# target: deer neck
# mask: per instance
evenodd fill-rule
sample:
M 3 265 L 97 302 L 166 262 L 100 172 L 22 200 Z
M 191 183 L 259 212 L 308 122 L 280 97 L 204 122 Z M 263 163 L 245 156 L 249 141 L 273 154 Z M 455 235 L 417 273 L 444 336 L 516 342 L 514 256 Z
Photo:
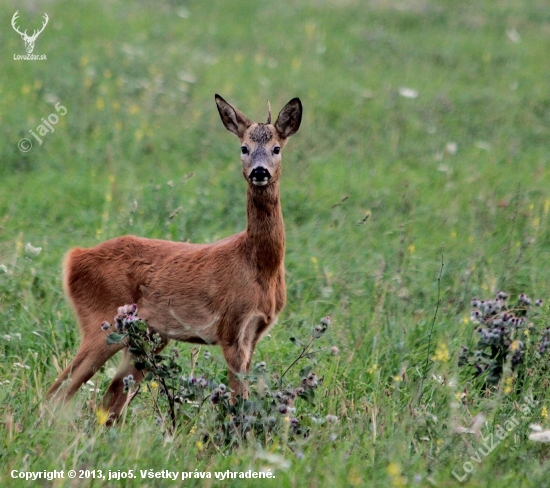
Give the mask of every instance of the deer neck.
M 278 271 L 284 260 L 285 234 L 282 212 L 280 203 L 279 182 L 275 182 L 265 187 L 255 187 L 249 183 L 247 193 L 247 215 L 246 246 L 247 259 L 252 261 L 260 272 L 271 275 Z

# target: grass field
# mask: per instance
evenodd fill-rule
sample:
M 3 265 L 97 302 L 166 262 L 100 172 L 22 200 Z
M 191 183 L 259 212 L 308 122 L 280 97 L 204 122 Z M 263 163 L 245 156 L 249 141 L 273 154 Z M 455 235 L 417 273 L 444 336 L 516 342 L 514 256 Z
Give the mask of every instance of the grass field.
M 461 484 L 473 487 L 548 487 L 548 446 L 528 439 L 530 423 L 548 424 L 548 370 L 536 363 L 523 382 L 507 367 L 500 382 L 488 389 L 457 363 L 460 349 L 477 343 L 476 327 L 469 321 L 471 297 L 490 298 L 499 290 L 549 299 L 550 123 L 550 4 L 542 0 L 445 1 L 428 0 L 180 1 L 6 2 L 1 10 L 0 131 L 0 486 L 8 486 L 416 486 L 455 486 Z M 79 393 L 68 409 L 52 412 L 44 400 L 45 391 L 77 351 L 79 332 L 62 290 L 61 262 L 66 250 L 126 234 L 195 242 L 211 242 L 242 230 L 245 225 L 245 184 L 240 170 L 238 141 L 221 125 L 214 101 L 217 92 L 254 120 L 265 121 L 268 98 L 276 114 L 289 99 L 300 96 L 305 110 L 302 127 L 285 148 L 281 194 L 286 230 L 287 304 L 275 329 L 257 346 L 254 362 L 266 361 L 272 374 L 282 373 L 298 354 L 289 337 L 305 337 L 323 315 L 333 317 L 322 346 L 338 346 L 340 354 L 320 356 L 314 366 L 323 380 L 314 407 L 297 400 L 297 417 L 338 416 L 338 422 L 314 424 L 308 439 L 292 440 L 284 432 L 263 440 L 250 438 L 225 449 L 207 443 L 190 421 L 170 438 L 156 420 L 146 391 L 134 400 L 122 422 L 110 430 L 99 425 L 92 407 L 97 397 L 92 384 Z M 27 481 L 12 478 L 11 471 L 65 470 L 242 471 L 272 469 L 276 480 L 89 480 Z M 22 39 L 9 26 L 16 9 L 23 29 L 39 28 L 44 11 L 51 19 L 37 40 L 33 54 L 47 54 L 46 61 L 17 61 L 12 56 L 26 53 Z M 519 422 L 490 454 L 472 461 L 489 436 L 515 414 Z M 58 103 L 67 110 L 41 144 L 31 135 Z M 211 347 L 210 372 L 226 382 L 225 364 L 219 349 Z M 94 384 L 104 392 L 118 361 L 116 357 L 94 377 Z M 178 345 L 184 371 L 197 347 Z M 480 432 L 459 433 L 457 427 L 469 427 L 482 413 L 485 419 Z M 34 145 L 23 153 L 17 142 L 26 136 Z M 25 250 L 26 243 L 43 249 L 37 256 Z M 544 313 L 535 326 L 547 327 Z

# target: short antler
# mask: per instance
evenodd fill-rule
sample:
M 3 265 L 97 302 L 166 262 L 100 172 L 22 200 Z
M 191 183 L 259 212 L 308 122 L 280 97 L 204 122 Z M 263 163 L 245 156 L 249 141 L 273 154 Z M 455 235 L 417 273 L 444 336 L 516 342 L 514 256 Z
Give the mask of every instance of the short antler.
M 268 115 L 266 124 L 271 124 L 271 107 L 269 99 L 267 102 L 268 106 Z

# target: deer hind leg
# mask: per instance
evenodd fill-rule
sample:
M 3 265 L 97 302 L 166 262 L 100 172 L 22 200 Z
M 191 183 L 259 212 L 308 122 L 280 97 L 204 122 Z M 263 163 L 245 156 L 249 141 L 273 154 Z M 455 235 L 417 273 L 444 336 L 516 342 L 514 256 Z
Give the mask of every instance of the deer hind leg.
M 133 399 L 133 395 L 124 393 L 124 378 L 132 374 L 136 387 L 142 381 L 147 371 L 146 370 L 140 371 L 135 368 L 134 361 L 135 358 L 131 355 L 128 349 L 125 349 L 121 363 L 106 392 L 103 398 L 102 407 L 105 411 L 109 412 L 109 416 L 106 425 L 111 426 L 118 420 L 123 410 Z M 163 339 L 161 345 L 154 351 L 157 355 L 168 343 L 169 339 Z
M 47 398 L 57 401 L 68 402 L 83 384 L 89 380 L 106 362 L 110 358 L 124 346 L 120 345 L 108 345 L 103 334 L 85 336 L 75 357 L 71 364 L 67 367 L 50 388 L 47 394 Z

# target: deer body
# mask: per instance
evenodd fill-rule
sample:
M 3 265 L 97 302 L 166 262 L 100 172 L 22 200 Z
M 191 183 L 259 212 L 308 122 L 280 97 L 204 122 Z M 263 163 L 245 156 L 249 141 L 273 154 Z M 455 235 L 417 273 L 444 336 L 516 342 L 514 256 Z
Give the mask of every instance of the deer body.
M 110 357 L 123 348 L 122 344 L 108 345 L 101 323 L 112 319 L 121 305 L 136 303 L 141 317 L 152 331 L 160 334 L 164 345 L 171 339 L 199 344 L 220 345 L 228 365 L 230 387 L 235 395 L 247 396 L 247 385 L 238 375 L 248 372 L 256 343 L 275 322 L 285 303 L 286 295 L 284 272 L 284 226 L 279 197 L 280 151 L 289 136 L 298 131 L 302 111 L 299 99 L 293 99 L 281 112 L 274 126 L 270 124 L 270 115 L 266 124 L 255 124 L 217 95 L 218 110 L 226 128 L 238 136 L 241 142 L 243 173 L 248 183 L 247 196 L 247 227 L 245 231 L 211 244 L 194 244 L 125 236 L 107 241 L 89 249 L 76 248 L 68 253 L 64 266 L 64 286 L 78 317 L 82 335 L 82 342 L 76 357 L 51 387 L 47 394 L 68 400 Z M 125 356 L 103 400 L 103 407 L 110 412 L 110 424 L 117 419 L 129 399 L 123 392 L 123 378 L 131 374 L 139 383 L 144 372 L 137 371 L 126 348 Z

